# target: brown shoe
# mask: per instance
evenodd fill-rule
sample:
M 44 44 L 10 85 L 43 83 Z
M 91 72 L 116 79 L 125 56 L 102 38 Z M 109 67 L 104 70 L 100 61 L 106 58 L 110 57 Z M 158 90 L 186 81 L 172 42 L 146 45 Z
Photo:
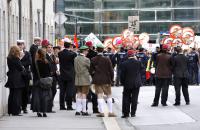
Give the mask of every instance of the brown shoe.
M 95 116 L 99 117 L 104 117 L 104 113 L 100 113 Z
M 108 117 L 118 117 L 113 113 L 108 113 Z

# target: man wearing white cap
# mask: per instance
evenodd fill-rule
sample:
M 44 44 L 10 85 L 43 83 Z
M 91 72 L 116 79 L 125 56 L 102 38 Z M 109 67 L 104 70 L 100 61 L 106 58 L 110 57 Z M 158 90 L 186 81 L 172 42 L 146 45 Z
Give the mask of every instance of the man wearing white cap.
M 22 91 L 22 109 L 25 114 L 27 113 L 27 105 L 30 99 L 30 91 L 29 82 L 31 79 L 31 72 L 30 68 L 32 63 L 31 58 L 31 56 L 29 52 L 27 51 L 25 51 L 25 41 L 23 40 L 17 40 L 17 45 L 20 49 L 20 53 L 21 51 L 20 56 L 21 62 L 24 67 L 26 71 L 25 70 L 24 76 L 25 86 Z

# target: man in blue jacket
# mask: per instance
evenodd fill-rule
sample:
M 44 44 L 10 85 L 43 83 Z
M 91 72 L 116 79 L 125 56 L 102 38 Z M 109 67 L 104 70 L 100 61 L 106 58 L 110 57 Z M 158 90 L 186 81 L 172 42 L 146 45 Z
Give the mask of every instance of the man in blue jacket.
M 143 66 L 141 62 L 136 59 L 135 55 L 135 51 L 133 50 L 129 50 L 128 53 L 128 60 L 122 63 L 121 66 L 121 71 L 120 78 L 121 82 L 124 87 L 123 91 L 122 108 L 122 118 L 126 118 L 129 117 L 130 109 L 130 105 L 131 107 L 131 117 L 135 117 L 135 115 L 137 107 L 138 98 L 140 87 L 141 85 L 142 87 L 141 74 L 142 69 L 143 71 Z

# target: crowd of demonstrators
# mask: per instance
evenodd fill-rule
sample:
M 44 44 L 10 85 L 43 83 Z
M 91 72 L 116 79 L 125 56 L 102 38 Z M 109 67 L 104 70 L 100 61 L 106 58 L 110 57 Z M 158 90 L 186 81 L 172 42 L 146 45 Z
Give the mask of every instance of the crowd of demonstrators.
M 37 117 L 47 117 L 47 113 L 56 113 L 53 109 L 55 96 L 59 87 L 59 102 L 60 110 L 76 110 L 75 115 L 90 116 L 88 112 L 88 102 L 91 101 L 93 113 L 96 113 L 98 117 L 104 117 L 104 100 L 106 95 L 106 100 L 109 110 L 108 117 L 115 117 L 112 107 L 113 102 L 111 86 L 123 86 L 122 113 L 122 118 L 130 117 L 134 117 L 136 114 L 140 86 L 155 85 L 155 95 L 152 106 L 155 107 L 159 105 L 160 94 L 161 96 L 161 103 L 163 106 L 167 106 L 168 93 L 169 85 L 174 85 L 176 97 L 174 105 L 177 106 L 181 104 L 181 86 L 186 105 L 190 105 L 190 101 L 188 89 L 188 85 L 199 85 L 199 54 L 200 50 L 192 48 L 185 50 L 178 46 L 170 50 L 168 45 L 161 45 L 161 47 L 156 47 L 155 53 L 144 49 L 140 46 L 136 49 L 124 47 L 120 47 L 115 51 L 111 48 L 104 48 L 103 44 L 98 44 L 94 47 L 93 43 L 89 41 L 77 49 L 70 40 L 64 41 L 64 47 L 54 46 L 47 40 L 42 40 L 38 37 L 34 37 L 34 42 L 30 48 L 30 52 L 26 51 L 24 40 L 18 40 L 17 45 L 11 47 L 7 59 L 7 63 L 9 71 L 7 73 L 8 79 L 5 86 L 10 90 L 8 101 L 8 115 L 20 116 L 22 111 L 24 114 L 28 113 L 27 108 L 27 104 L 30 103 L 32 111 L 37 113 Z M 76 108 L 72 107 L 73 101 L 76 101 Z M 116 79 L 114 79 L 114 71 L 116 68 Z M 91 86 L 95 86 L 93 91 Z M 45 84 L 50 84 L 45 87 Z

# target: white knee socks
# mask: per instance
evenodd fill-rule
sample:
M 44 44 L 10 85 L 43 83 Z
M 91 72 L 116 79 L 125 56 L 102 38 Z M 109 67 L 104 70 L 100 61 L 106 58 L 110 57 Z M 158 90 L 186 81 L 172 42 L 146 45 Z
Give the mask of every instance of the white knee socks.
M 76 112 L 81 112 L 82 110 L 82 103 L 81 105 L 82 101 L 81 103 L 82 99 L 78 98 L 76 100 Z
M 82 99 L 82 110 L 83 112 L 87 112 L 86 107 L 86 99 Z
M 112 98 L 108 98 L 107 101 L 109 112 L 112 113 L 113 112 L 112 107 L 113 103 L 112 105 Z
M 104 99 L 98 99 L 98 105 L 99 111 L 100 113 L 104 113 Z

